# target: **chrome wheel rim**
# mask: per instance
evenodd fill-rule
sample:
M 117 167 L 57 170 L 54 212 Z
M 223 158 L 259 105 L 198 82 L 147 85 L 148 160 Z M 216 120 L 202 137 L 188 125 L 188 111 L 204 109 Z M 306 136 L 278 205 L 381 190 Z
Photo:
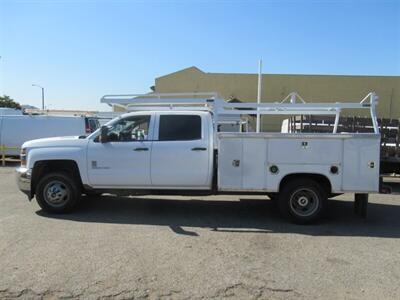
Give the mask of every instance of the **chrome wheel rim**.
M 289 203 L 290 203 L 290 207 L 293 213 L 299 216 L 303 217 L 307 217 L 313 215 L 318 209 L 320 204 L 320 200 L 317 194 L 313 190 L 305 188 L 301 188 L 292 193 Z
M 70 192 L 68 188 L 64 183 L 60 181 L 55 180 L 50 182 L 45 186 L 43 193 L 44 198 L 46 202 L 50 205 L 54 207 L 59 207 L 65 205 L 68 201 L 70 197 Z

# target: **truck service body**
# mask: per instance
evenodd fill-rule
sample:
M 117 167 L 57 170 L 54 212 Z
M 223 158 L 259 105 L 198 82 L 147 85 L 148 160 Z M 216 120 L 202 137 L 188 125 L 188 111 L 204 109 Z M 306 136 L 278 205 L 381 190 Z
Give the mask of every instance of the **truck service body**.
M 202 101 L 195 99 L 189 103 L 201 103 L 200 107 L 188 106 L 186 100 L 168 100 L 170 107 L 159 107 L 159 100 L 144 102 L 134 107 L 134 111 L 120 116 L 85 138 L 73 137 L 40 139 L 27 142 L 22 146 L 22 166 L 16 170 L 19 187 L 31 199 L 36 195 L 39 205 L 49 212 L 66 212 L 74 208 L 81 194 L 91 194 L 107 192 L 124 194 L 147 193 L 195 194 L 258 193 L 268 195 L 277 202 L 281 213 L 297 223 L 310 223 L 320 218 L 325 210 L 327 199 L 333 195 L 348 192 L 357 193 L 358 197 L 379 191 L 379 163 L 380 135 L 377 129 L 372 133 L 335 133 L 329 134 L 230 132 L 217 132 L 219 112 L 230 114 L 255 114 L 254 108 L 260 114 L 308 112 L 338 114 L 342 108 L 353 108 L 349 105 L 342 107 L 335 103 L 331 106 L 298 104 L 294 100 L 289 104 L 267 106 L 248 104 L 231 104 L 206 98 Z M 374 118 L 376 99 L 376 94 L 370 93 L 368 102 L 355 103 L 354 108 L 369 108 Z M 115 97 L 105 100 L 116 101 Z M 171 103 L 178 105 L 173 108 Z

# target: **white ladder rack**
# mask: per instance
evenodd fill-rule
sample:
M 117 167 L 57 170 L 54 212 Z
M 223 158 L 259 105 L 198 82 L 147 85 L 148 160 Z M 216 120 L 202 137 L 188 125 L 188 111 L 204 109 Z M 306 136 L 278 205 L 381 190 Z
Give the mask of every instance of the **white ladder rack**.
M 341 111 L 345 109 L 369 109 L 375 134 L 379 134 L 376 112 L 376 106 L 378 102 L 378 97 L 375 92 L 370 92 L 359 102 L 312 103 L 305 102 L 297 93 L 293 92 L 279 102 L 259 104 L 255 102 L 235 103 L 226 101 L 220 98 L 217 93 L 161 93 L 139 94 L 113 95 L 106 95 L 101 98 L 101 103 L 118 106 L 122 107 L 128 111 L 159 110 L 205 110 L 213 113 L 215 124 L 219 124 L 218 119 L 220 115 L 253 115 L 257 114 L 264 115 L 335 115 L 335 120 L 333 133 L 337 133 L 338 124 Z

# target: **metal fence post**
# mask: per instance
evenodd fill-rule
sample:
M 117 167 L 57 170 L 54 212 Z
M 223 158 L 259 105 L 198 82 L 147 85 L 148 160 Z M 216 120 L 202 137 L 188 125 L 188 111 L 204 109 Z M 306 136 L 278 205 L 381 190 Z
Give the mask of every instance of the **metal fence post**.
M 1 153 L 2 161 L 2 165 L 4 168 L 5 164 L 5 147 L 4 145 L 0 145 Z

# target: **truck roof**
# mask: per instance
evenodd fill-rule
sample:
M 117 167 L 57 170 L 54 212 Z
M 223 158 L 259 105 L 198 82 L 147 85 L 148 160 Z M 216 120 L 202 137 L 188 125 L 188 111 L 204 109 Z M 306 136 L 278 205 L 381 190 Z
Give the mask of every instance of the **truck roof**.
M 211 113 L 207 111 L 186 110 L 169 110 L 165 109 L 167 110 L 147 111 L 149 110 L 131 112 L 125 113 L 120 116 L 122 118 L 138 115 L 143 115 L 155 113 L 167 114 L 176 115 L 183 115 L 187 114 L 200 115 L 207 115 Z

